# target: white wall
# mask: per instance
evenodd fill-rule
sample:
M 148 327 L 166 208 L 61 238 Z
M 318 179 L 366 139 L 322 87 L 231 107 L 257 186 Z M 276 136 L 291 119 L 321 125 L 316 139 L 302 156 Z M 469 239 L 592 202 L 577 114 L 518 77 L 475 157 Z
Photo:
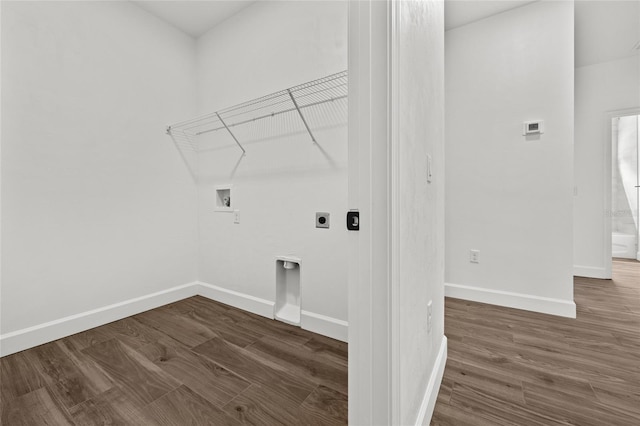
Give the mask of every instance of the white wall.
M 576 275 L 604 278 L 610 277 L 610 269 L 607 273 L 606 245 L 610 245 L 610 239 L 605 235 L 604 222 L 610 220 L 610 206 L 605 206 L 605 158 L 610 157 L 611 139 L 608 128 L 608 112 L 618 110 L 640 107 L 640 57 L 636 55 L 627 58 L 576 68 L 575 75 L 575 182 L 577 189 L 574 216 L 574 261 Z
M 428 424 L 434 407 L 446 361 L 446 340 L 444 333 L 444 33 L 443 4 L 436 0 L 424 2 L 383 2 L 372 0 L 351 3 L 349 17 L 349 204 L 360 209 L 361 229 L 349 235 L 351 252 L 349 308 L 349 423 L 359 425 Z M 432 156 L 434 169 L 431 183 L 427 182 L 427 154 Z M 429 331 L 427 315 L 429 301 L 433 303 L 432 325 Z
M 399 382 L 397 398 L 400 424 L 428 424 L 434 407 L 428 403 L 437 394 L 445 358 L 444 320 L 445 208 L 444 103 L 444 25 L 443 6 L 441 2 L 399 2 L 397 43 L 398 71 L 397 103 L 398 119 L 396 126 L 398 148 L 396 168 L 398 177 L 397 210 L 397 298 L 397 315 Z M 432 176 L 430 183 L 426 176 L 428 154 L 432 159 Z M 432 324 L 429 332 L 427 321 L 427 304 L 432 303 Z
M 341 321 L 347 321 L 347 256 L 345 216 L 347 210 L 347 153 L 346 102 L 338 108 L 307 113 L 319 145 L 314 145 L 295 113 L 233 130 L 248 152 L 244 156 L 227 134 L 219 132 L 204 144 L 205 148 L 199 155 L 200 281 L 273 303 L 275 296 L 275 260 L 277 255 L 294 255 L 301 258 L 302 310 Z M 199 108 L 201 113 L 211 112 L 343 70 L 347 68 L 347 3 L 326 1 L 284 2 L 258 2 L 213 29 L 198 40 L 198 62 Z M 241 223 L 233 224 L 233 214 L 215 211 L 215 186 L 232 183 L 232 208 L 240 210 Z M 331 229 L 315 229 L 315 212 L 330 212 Z
M 2 2 L 2 335 L 38 325 L 192 282 L 196 279 L 196 188 L 178 153 L 163 132 L 168 121 L 195 113 L 195 42 L 128 2 Z
M 573 78 L 573 2 L 537 2 L 446 32 L 446 41 L 446 287 L 447 295 L 537 311 L 569 316 L 575 315 L 572 275 L 573 255 Z M 522 136 L 522 122 L 535 119 L 545 120 L 545 133 L 539 136 Z M 469 249 L 480 250 L 480 264 L 469 263 Z

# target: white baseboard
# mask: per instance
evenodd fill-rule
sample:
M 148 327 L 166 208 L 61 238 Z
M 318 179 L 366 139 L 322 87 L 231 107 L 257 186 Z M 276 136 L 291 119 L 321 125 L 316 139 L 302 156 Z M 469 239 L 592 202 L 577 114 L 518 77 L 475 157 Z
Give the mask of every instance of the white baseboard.
M 574 265 L 574 273 L 573 271 L 574 276 L 583 277 L 602 279 L 611 279 L 611 271 L 607 271 L 607 269 L 603 267 L 590 267 L 584 266 Z
M 445 296 L 455 298 L 490 304 L 536 312 L 554 315 L 572 318 L 576 318 L 576 306 L 574 300 L 566 300 L 541 297 L 532 295 L 495 290 L 449 283 L 445 283 Z
M 429 425 L 434 411 L 446 364 L 447 356 L 447 340 L 446 336 L 443 336 L 433 370 L 430 376 L 427 386 L 418 414 L 415 424 L 418 425 Z
M 301 313 L 301 327 L 306 330 L 345 342 L 348 342 L 348 322 L 330 317 L 302 310 Z
M 274 318 L 274 302 L 259 298 L 246 294 L 227 289 L 203 282 L 198 282 L 199 286 L 199 295 L 234 307 L 272 319 Z
M 102 325 L 155 308 L 180 300 L 197 295 L 199 288 L 198 283 L 194 282 L 136 298 L 117 303 L 52 321 L 12 332 L 0 335 L 0 356 L 5 356 Z
M 0 357 L 8 355 L 65 337 L 152 309 L 184 299 L 198 295 L 250 312 L 272 319 L 274 318 L 274 302 L 206 283 L 197 281 L 191 283 L 175 287 L 148 295 L 128 300 L 12 332 L 0 335 Z M 301 317 L 302 327 L 307 330 L 343 341 L 347 341 L 347 322 L 302 310 Z
M 200 286 L 199 295 L 234 307 L 260 315 L 274 320 L 274 309 L 275 303 L 270 301 L 227 289 L 207 283 L 199 282 Z M 308 311 L 301 310 L 300 327 L 306 330 L 329 337 L 346 342 L 348 339 L 348 322 Z

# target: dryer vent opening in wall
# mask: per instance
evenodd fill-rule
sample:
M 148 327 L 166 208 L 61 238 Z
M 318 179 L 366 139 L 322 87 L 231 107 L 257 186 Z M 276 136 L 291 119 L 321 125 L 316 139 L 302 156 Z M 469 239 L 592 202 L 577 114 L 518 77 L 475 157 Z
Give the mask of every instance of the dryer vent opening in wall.
M 275 319 L 285 322 L 292 325 L 300 326 L 301 307 L 300 298 L 301 289 L 300 270 L 300 259 L 292 256 L 279 256 L 276 260 L 276 302 L 274 315 Z

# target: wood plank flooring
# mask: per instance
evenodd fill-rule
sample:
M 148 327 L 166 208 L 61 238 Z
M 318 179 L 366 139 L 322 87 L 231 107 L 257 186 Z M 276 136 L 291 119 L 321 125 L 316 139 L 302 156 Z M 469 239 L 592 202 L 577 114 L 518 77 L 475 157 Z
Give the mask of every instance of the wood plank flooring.
M 194 297 L 0 359 L 1 425 L 273 425 L 338 425 L 347 423 L 347 348 L 346 344 L 199 297 Z M 447 298 L 445 327 L 449 342 L 449 357 L 431 425 L 463 426 L 532 425 L 640 426 L 640 262 L 615 261 L 613 281 L 575 278 L 575 296 L 579 316 L 575 320 Z
M 343 425 L 347 423 L 347 344 L 199 297 L 193 297 L 0 359 L 0 424 L 8 426 L 25 425 L 256 425 Z
M 640 426 L 640 262 L 614 260 L 612 281 L 575 277 L 574 297 L 577 307 L 577 319 L 569 319 L 447 298 L 445 312 L 445 333 L 448 338 L 448 360 L 431 425 L 473 426 L 492 425 L 533 425 Z

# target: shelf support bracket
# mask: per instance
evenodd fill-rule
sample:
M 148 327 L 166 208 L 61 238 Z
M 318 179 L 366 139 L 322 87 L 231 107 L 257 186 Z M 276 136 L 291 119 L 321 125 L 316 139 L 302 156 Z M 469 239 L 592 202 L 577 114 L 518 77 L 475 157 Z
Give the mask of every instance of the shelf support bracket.
M 217 117 L 222 124 L 229 133 L 239 147 L 242 151 L 244 156 L 245 153 L 246 155 L 246 152 L 233 133 L 221 117 L 217 111 L 216 113 L 215 113 Z
M 317 142 L 308 124 L 305 119 L 304 115 L 303 115 L 301 110 L 290 89 L 286 89 L 299 115 L 314 143 L 318 143 Z

